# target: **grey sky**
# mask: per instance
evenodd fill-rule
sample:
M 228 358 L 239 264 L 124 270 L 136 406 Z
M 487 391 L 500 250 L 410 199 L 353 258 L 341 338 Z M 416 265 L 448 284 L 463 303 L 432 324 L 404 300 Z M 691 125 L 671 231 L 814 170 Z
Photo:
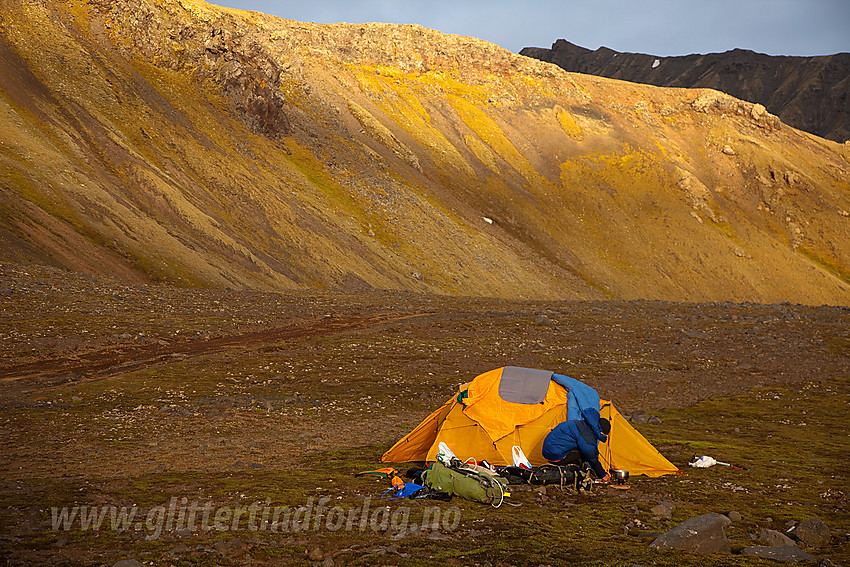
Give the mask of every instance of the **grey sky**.
M 415 23 L 447 33 L 479 37 L 515 52 L 527 46 L 548 47 L 560 37 L 591 50 L 603 46 L 620 51 L 665 55 L 718 52 L 741 48 L 774 55 L 819 55 L 850 51 L 850 0 L 560 0 L 362 0 L 212 0 L 217 4 L 242 9 L 255 10 L 289 19 L 311 22 L 364 22 Z

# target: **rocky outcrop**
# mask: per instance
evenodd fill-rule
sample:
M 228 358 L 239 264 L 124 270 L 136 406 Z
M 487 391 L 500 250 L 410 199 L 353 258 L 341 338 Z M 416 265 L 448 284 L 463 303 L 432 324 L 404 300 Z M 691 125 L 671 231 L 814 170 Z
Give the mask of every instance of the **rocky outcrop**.
M 812 518 L 800 522 L 795 528 L 793 534 L 803 543 L 811 547 L 819 548 L 828 545 L 831 539 L 831 533 L 829 527 L 821 520 L 817 518 Z
M 595 75 L 667 87 L 699 87 L 716 89 L 739 99 L 759 104 L 789 125 L 841 143 L 850 138 L 850 53 L 813 57 L 799 57 L 771 56 L 740 49 L 719 53 L 670 57 L 618 52 L 604 47 L 592 51 L 559 38 L 550 49 L 529 47 L 522 50 L 521 54 L 555 64 L 568 71 Z
M 769 131 L 779 129 L 782 123 L 777 117 L 767 112 L 764 106 L 736 99 L 721 92 L 712 90 L 704 93 L 692 102 L 692 106 L 696 111 L 705 113 L 712 112 L 720 114 L 735 114 L 745 116 L 760 127 Z M 727 155 L 735 155 L 734 150 L 726 144 L 720 151 Z
M 783 546 L 750 546 L 746 547 L 741 550 L 741 555 L 755 556 L 789 563 L 814 562 L 817 558 L 793 545 L 787 545 Z
M 678 549 L 694 553 L 731 553 L 731 545 L 723 529 L 732 522 L 729 518 L 721 514 L 711 513 L 689 519 L 656 538 L 649 546 L 659 549 Z
M 221 92 L 251 130 L 276 139 L 291 133 L 281 81 L 281 77 L 288 67 L 286 61 L 275 57 L 268 48 L 259 29 L 238 25 L 236 18 L 229 14 L 204 13 L 193 7 L 191 2 L 168 0 L 158 7 L 142 0 L 91 0 L 93 4 L 105 19 L 104 26 L 108 33 L 123 32 L 132 40 L 131 44 L 117 44 L 127 55 L 140 54 L 149 60 L 177 71 L 188 70 L 204 80 L 210 80 L 219 85 Z
M 767 542 L 768 546 L 774 547 L 795 545 L 794 541 L 783 533 L 773 530 L 765 528 L 761 528 L 760 537 Z

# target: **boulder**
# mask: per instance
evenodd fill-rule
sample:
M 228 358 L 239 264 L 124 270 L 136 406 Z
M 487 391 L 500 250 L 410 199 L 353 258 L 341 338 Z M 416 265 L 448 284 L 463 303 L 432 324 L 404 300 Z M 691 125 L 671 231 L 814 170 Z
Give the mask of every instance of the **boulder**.
M 796 537 L 803 543 L 812 547 L 822 547 L 830 543 L 831 535 L 829 528 L 819 519 L 813 518 L 802 522 L 798 524 L 795 530 Z
M 635 413 L 630 416 L 630 421 L 635 424 L 645 424 L 649 421 L 650 415 L 643 413 Z
M 689 519 L 656 538 L 649 546 L 659 549 L 679 549 L 695 553 L 731 553 L 731 545 L 724 532 L 724 527 L 731 524 L 731 520 L 722 514 L 710 513 Z
M 747 555 L 756 556 L 769 559 L 793 563 L 816 561 L 815 557 L 807 553 L 794 545 L 789 546 L 755 546 L 745 547 L 741 552 L 742 555 Z
M 550 325 L 552 324 L 552 320 L 548 317 L 546 315 L 540 314 L 542 315 L 538 315 L 535 319 L 535 323 L 542 325 Z
M 622 414 L 629 422 L 636 424 L 648 424 L 657 425 L 661 423 L 661 420 L 657 416 L 651 415 L 640 409 L 636 409 L 632 411 Z
M 778 531 L 765 528 L 762 528 L 760 532 L 760 536 L 762 540 L 765 540 L 770 547 L 778 547 L 783 546 L 796 545 L 794 541 L 784 534 Z
M 673 510 L 676 507 L 667 502 L 662 502 L 650 509 L 650 512 L 656 516 L 667 519 L 671 519 Z
M 237 555 L 243 552 L 246 547 L 246 545 L 239 537 L 228 540 L 219 540 L 214 545 L 214 549 L 220 553 L 226 555 Z

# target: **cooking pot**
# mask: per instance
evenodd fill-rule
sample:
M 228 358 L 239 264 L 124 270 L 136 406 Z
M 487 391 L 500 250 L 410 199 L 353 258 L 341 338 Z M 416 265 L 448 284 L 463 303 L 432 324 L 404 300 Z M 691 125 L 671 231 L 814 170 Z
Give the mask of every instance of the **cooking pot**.
M 610 471 L 611 477 L 615 480 L 617 484 L 624 484 L 628 481 L 629 477 L 629 471 L 625 470 L 617 469 L 611 469 Z

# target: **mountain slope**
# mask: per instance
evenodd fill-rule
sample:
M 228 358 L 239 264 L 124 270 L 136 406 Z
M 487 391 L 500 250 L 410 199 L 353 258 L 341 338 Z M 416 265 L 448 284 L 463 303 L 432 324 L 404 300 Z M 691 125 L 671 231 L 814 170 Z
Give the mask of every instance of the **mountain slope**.
M 850 53 L 810 57 L 770 56 L 740 49 L 719 53 L 669 57 L 617 52 L 604 47 L 592 51 L 561 39 L 548 48 L 525 48 L 519 53 L 552 63 L 570 72 L 584 73 L 659 86 L 713 88 L 743 100 L 761 104 L 787 124 L 841 143 L 850 139 Z
M 96 0 L 56 4 L 16 0 L 0 7 L 0 61 L 11 72 L 0 74 L 0 236 L 4 261 L 37 261 L 139 281 L 162 280 L 183 285 L 275 289 L 368 287 L 496 297 L 786 301 L 850 304 L 849 148 L 789 128 L 759 107 L 710 90 L 662 89 L 568 73 L 478 40 L 445 35 L 416 26 L 307 24 L 216 7 L 196 0 Z

